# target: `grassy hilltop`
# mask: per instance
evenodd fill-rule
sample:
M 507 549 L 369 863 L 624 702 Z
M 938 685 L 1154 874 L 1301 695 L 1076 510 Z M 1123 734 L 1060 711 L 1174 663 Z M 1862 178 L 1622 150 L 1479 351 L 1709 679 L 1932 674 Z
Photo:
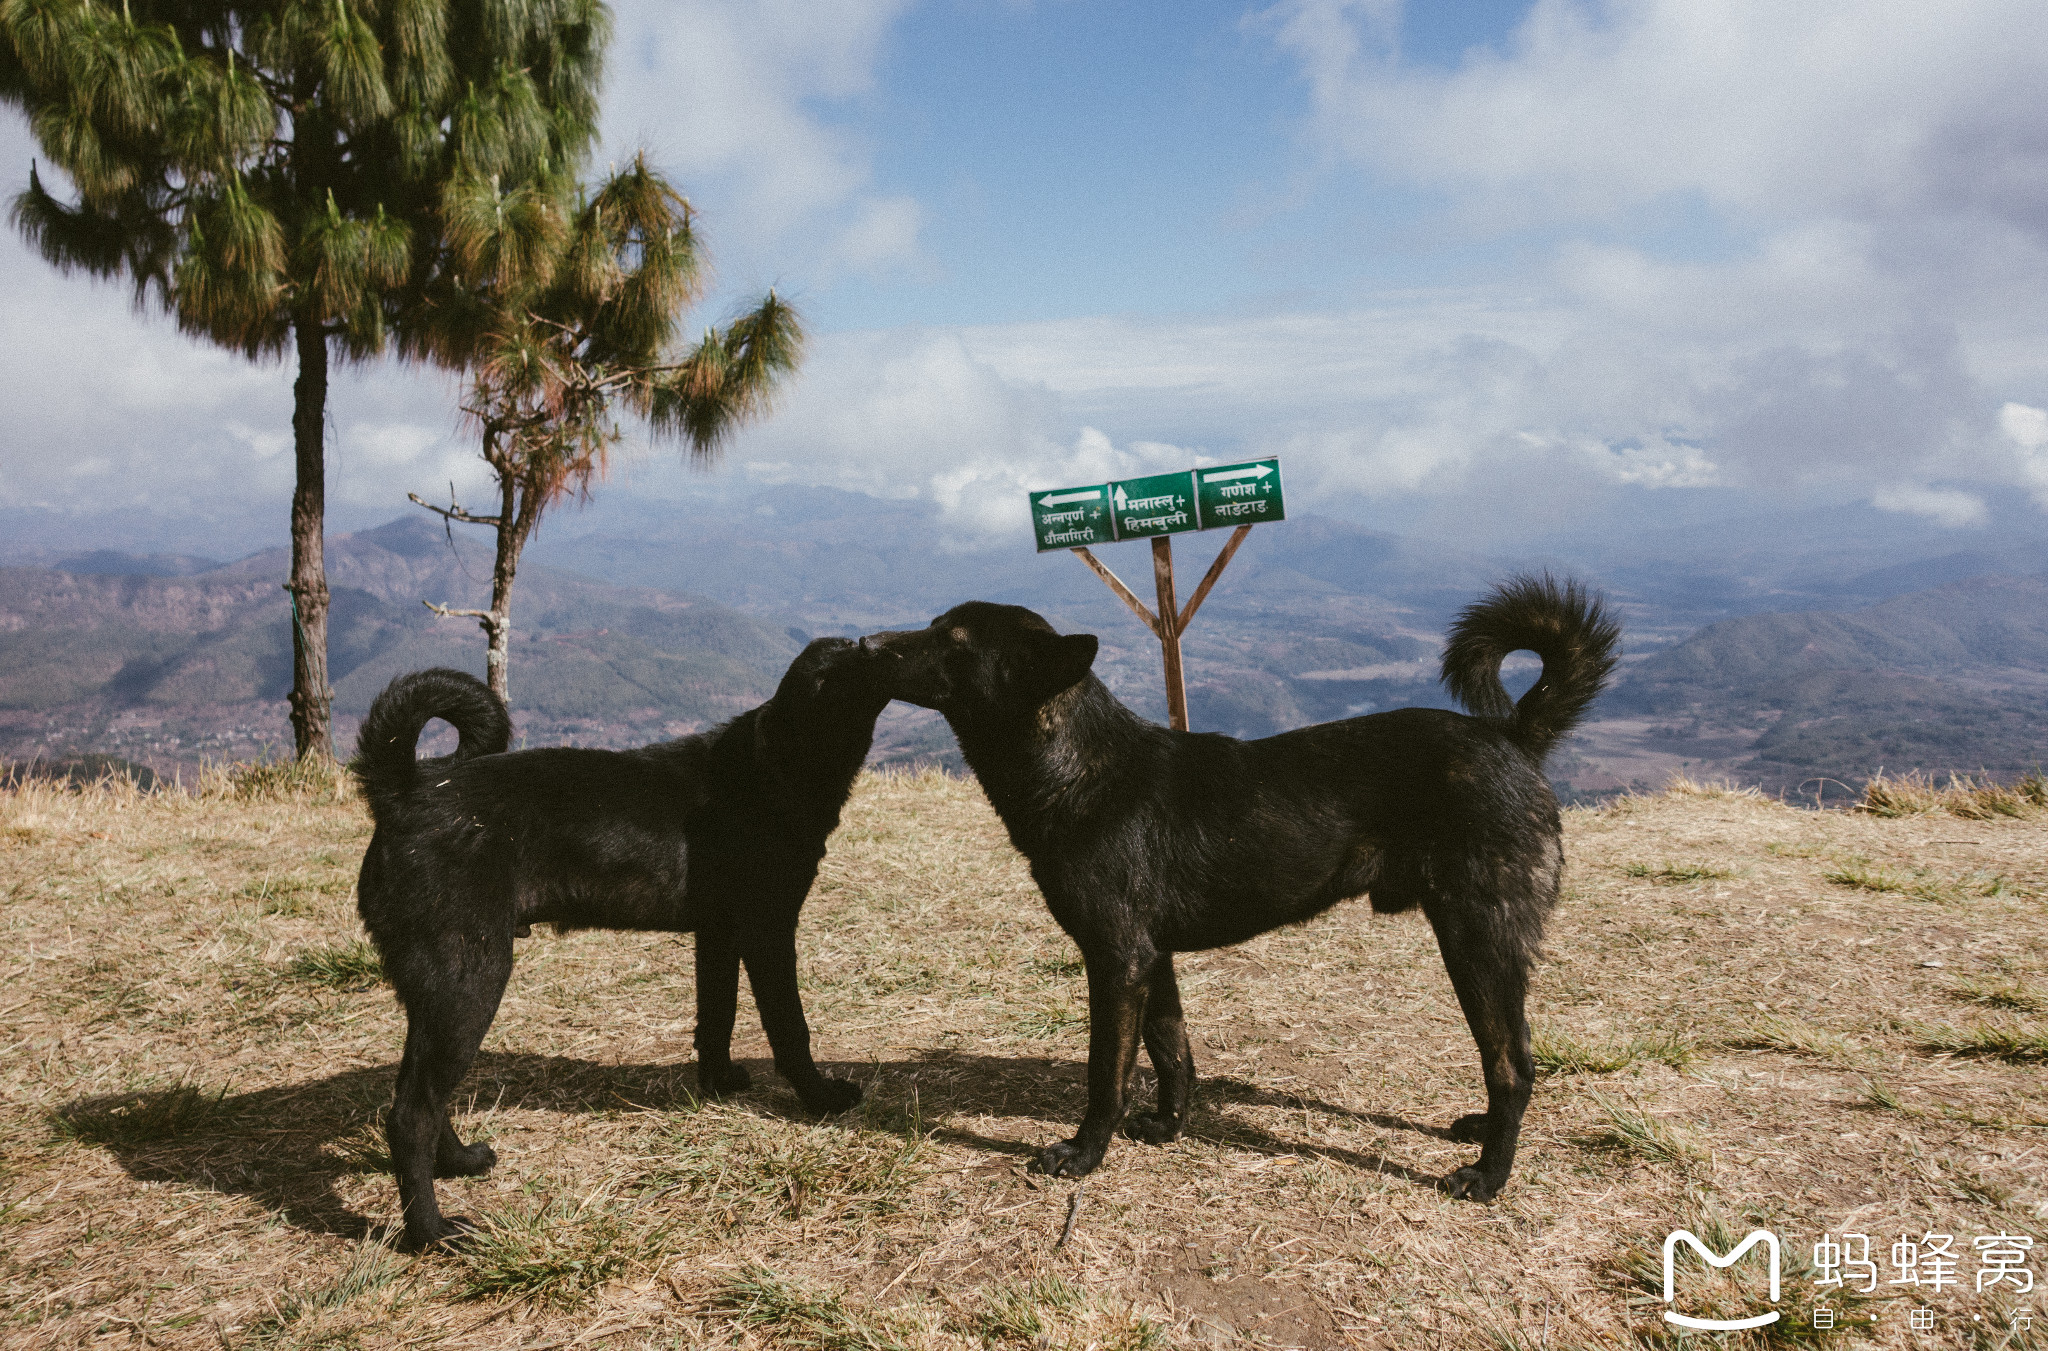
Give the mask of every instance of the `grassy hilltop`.
M 505 1006 L 458 1101 L 463 1133 L 493 1141 L 502 1159 L 493 1176 L 442 1182 L 447 1208 L 488 1221 L 469 1252 L 406 1259 L 382 1246 L 397 1207 L 379 1136 L 404 1024 L 355 922 L 351 884 L 369 824 L 345 790 L 247 770 L 188 792 L 0 792 L 7 1052 L 0 1062 L 0 1341 L 12 1346 L 307 1347 L 1576 1347 L 1664 1343 L 1658 1244 L 1680 1222 L 1709 1237 L 1767 1224 L 1786 1240 L 1785 1315 L 1770 1344 L 1999 1347 L 2009 1297 L 1948 1291 L 1943 1339 L 1910 1333 L 1896 1287 L 1858 1305 L 1856 1335 L 1812 1330 L 1806 1258 L 1819 1231 L 1922 1232 L 2032 1234 L 2036 1280 L 2048 1272 L 2048 813 L 2023 796 L 1879 794 L 1871 810 L 1820 813 L 1694 787 L 1567 814 L 1568 887 L 1533 994 L 1541 1078 L 1514 1181 L 1492 1207 L 1447 1201 L 1428 1184 L 1472 1154 L 1440 1128 L 1483 1100 L 1473 1050 L 1424 921 L 1347 906 L 1309 925 L 1185 961 L 1182 978 L 1202 1080 L 1191 1138 L 1160 1150 L 1122 1142 L 1082 1186 L 1024 1175 L 1024 1150 L 1070 1131 L 1085 1098 L 1082 973 L 975 786 L 936 775 L 863 778 L 806 914 L 800 953 L 821 1061 L 866 1081 L 868 1103 L 838 1120 L 807 1121 L 772 1073 L 750 1008 L 737 1047 L 762 1087 L 722 1103 L 695 1101 L 689 948 L 668 936 L 592 933 L 524 940 Z M 1697 1283 L 1692 1308 L 1749 1309 Z

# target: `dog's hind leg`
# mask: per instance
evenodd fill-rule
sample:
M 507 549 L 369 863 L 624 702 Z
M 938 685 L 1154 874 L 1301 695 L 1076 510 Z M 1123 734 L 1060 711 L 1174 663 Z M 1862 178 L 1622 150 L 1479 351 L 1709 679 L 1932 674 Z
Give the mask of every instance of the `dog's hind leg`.
M 447 1104 L 457 1084 L 467 1072 L 496 1011 L 512 966 L 509 934 L 503 943 L 491 943 L 476 967 L 460 974 L 444 973 L 445 981 L 411 983 L 405 1001 L 409 1017 L 408 1035 L 386 1130 L 402 1203 L 406 1246 L 415 1250 L 454 1237 L 468 1226 L 442 1217 L 434 1189 L 434 1177 L 480 1174 L 495 1165 L 495 1153 L 487 1143 L 462 1146 L 448 1117 Z
M 730 1049 L 735 1020 L 741 957 L 731 932 L 708 923 L 698 928 L 695 938 L 695 969 L 697 1024 L 694 1036 L 700 1089 L 708 1095 L 745 1091 L 752 1083 L 747 1069 L 730 1061 Z
M 787 929 L 743 931 L 739 941 L 751 988 L 773 1053 L 777 1071 L 791 1084 L 808 1111 L 822 1115 L 844 1110 L 860 1102 L 863 1093 L 858 1083 L 825 1077 L 816 1067 L 797 981 L 794 918 Z
M 1483 1145 L 1478 1164 L 1457 1169 L 1442 1182 L 1449 1195 L 1481 1201 L 1491 1200 L 1508 1180 L 1517 1148 L 1521 1124 L 1532 1094 L 1534 1066 L 1525 1011 L 1528 966 L 1521 947 L 1497 915 L 1472 914 L 1450 917 L 1441 905 L 1430 905 L 1430 915 L 1448 972 L 1478 1048 L 1488 1095 L 1488 1112 L 1462 1117 L 1449 1128 L 1453 1138 Z
M 1077 1136 L 1039 1150 L 1030 1167 L 1051 1176 L 1081 1177 L 1097 1168 L 1125 1114 L 1127 1088 L 1135 1061 L 1152 976 L 1159 958 L 1084 952 L 1089 986 L 1090 1045 L 1088 1067 L 1088 1107 Z
M 1171 954 L 1161 956 L 1148 983 L 1142 1027 L 1144 1044 L 1158 1080 L 1158 1112 L 1132 1114 L 1124 1124 L 1127 1137 L 1144 1143 L 1162 1144 L 1178 1138 L 1185 1129 L 1194 1080 L 1194 1066 Z

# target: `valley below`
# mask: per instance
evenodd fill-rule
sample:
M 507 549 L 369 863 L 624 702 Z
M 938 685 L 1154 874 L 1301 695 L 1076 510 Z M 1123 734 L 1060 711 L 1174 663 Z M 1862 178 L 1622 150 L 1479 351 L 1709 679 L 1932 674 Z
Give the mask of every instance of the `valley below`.
M 1184 637 L 1191 726 L 1245 738 L 1405 706 L 1450 706 L 1435 678 L 1442 632 L 1460 608 L 1509 571 L 1551 569 L 1598 586 L 1625 624 L 1625 655 L 1615 682 L 1549 768 L 1568 800 L 1657 788 L 1675 776 L 1733 782 L 1806 803 L 1845 798 L 1876 772 L 2014 778 L 2048 762 L 2048 543 L 2018 540 L 1992 551 L 1935 553 L 1900 563 L 1892 551 L 1833 550 L 1830 564 L 1727 547 L 1710 555 L 1682 540 L 1561 542 L 1551 551 L 1497 558 L 1311 515 L 1252 535 Z M 811 637 L 918 625 L 964 598 L 1030 605 L 1062 629 L 1099 635 L 1098 676 L 1142 716 L 1166 720 L 1157 641 L 1077 560 L 947 540 L 933 505 L 812 489 L 778 489 L 716 514 L 625 506 L 592 528 L 555 530 L 536 541 L 513 596 L 512 692 L 519 745 L 631 746 L 703 729 L 767 698 L 788 662 Z M 110 757 L 154 776 L 189 777 L 209 762 L 273 758 L 289 751 L 290 616 L 281 548 L 230 561 L 96 549 L 72 556 L 6 557 L 0 571 L 0 761 L 98 771 Z M 437 616 L 424 603 L 481 606 L 490 572 L 486 541 L 413 514 L 328 541 L 337 746 L 346 750 L 371 699 L 396 674 L 438 664 L 482 673 L 483 638 L 473 620 Z M 965 769 L 942 719 L 898 703 L 877 724 L 874 764 Z M 1178 541 L 1184 597 L 1222 543 L 1223 531 Z M 1141 596 L 1150 596 L 1150 557 L 1135 545 L 1101 551 Z M 1515 693 L 1536 679 L 1539 664 L 1527 653 L 1510 657 L 1503 677 Z

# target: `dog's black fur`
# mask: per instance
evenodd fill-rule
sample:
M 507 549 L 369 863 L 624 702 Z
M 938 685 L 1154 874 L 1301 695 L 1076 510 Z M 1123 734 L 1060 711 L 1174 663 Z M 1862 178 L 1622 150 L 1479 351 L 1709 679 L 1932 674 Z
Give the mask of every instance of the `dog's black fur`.
M 481 1174 L 496 1162 L 488 1144 L 461 1145 L 446 1108 L 494 1016 L 513 964 L 513 941 L 533 925 L 695 932 L 699 1079 L 709 1093 L 743 1089 L 749 1075 L 729 1058 L 740 964 L 744 961 L 778 1069 L 813 1113 L 835 1112 L 860 1101 L 858 1085 L 824 1077 L 815 1066 L 797 984 L 794 935 L 799 913 L 887 698 L 871 685 L 872 661 L 849 639 L 815 640 L 791 665 L 772 700 L 711 731 L 631 751 L 558 748 L 505 753 L 511 731 L 505 709 L 484 685 L 462 672 L 436 668 L 398 678 L 377 698 L 361 730 L 356 767 L 377 824 L 359 875 L 359 910 L 408 1015 L 408 1033 L 387 1129 L 409 1247 L 434 1244 L 464 1227 L 440 1213 L 432 1178 Z M 415 761 L 418 735 L 434 717 L 455 725 L 461 742 L 447 759 Z
M 1421 908 L 1432 925 L 1480 1053 L 1490 1106 L 1454 1124 L 1453 1137 L 1483 1143 L 1480 1160 L 1443 1180 L 1451 1194 L 1489 1200 L 1508 1179 L 1534 1075 L 1524 1005 L 1528 974 L 1562 869 L 1559 812 L 1542 761 L 1596 697 L 1613 665 L 1619 631 L 1595 598 L 1546 578 L 1514 578 L 1458 618 L 1443 659 L 1443 680 L 1473 715 L 1410 708 L 1301 729 L 1256 741 L 1166 730 L 1132 715 L 1089 671 L 1098 645 L 1091 634 L 1059 635 L 1037 614 L 1019 607 L 971 601 L 940 616 L 926 629 L 873 635 L 862 643 L 885 659 L 876 677 L 886 693 L 942 712 L 1058 920 L 1085 956 L 1091 1015 L 1087 1111 L 1077 1136 L 1039 1151 L 1034 1167 L 1074 1177 L 1095 1169 L 1123 1116 L 1140 1036 L 1159 1077 L 1159 1111 L 1133 1116 L 1125 1133 L 1158 1144 L 1183 1133 L 1195 1074 L 1171 954 L 1232 944 L 1366 893 L 1379 913 Z M 1543 657 L 1543 677 L 1515 704 L 1498 679 L 1503 656 L 1527 648 Z

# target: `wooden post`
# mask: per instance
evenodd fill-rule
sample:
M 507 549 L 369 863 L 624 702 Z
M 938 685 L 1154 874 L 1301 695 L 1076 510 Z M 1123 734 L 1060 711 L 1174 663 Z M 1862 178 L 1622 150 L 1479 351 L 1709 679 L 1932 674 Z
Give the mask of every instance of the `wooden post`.
M 1211 565 L 1185 609 L 1180 614 L 1177 621 L 1177 631 L 1184 633 L 1196 611 L 1220 577 L 1224 569 L 1252 529 L 1249 524 L 1238 526 Z
M 1180 638 L 1196 612 L 1249 532 L 1251 525 L 1238 526 L 1205 575 L 1184 611 L 1177 608 L 1170 536 L 1154 537 L 1152 543 L 1159 613 L 1147 609 L 1134 593 L 1084 545 L 1070 550 L 1102 578 L 1159 639 L 1162 647 L 1170 727 L 1180 731 L 1189 731 Z
M 1182 664 L 1180 616 L 1175 597 L 1171 538 L 1167 536 L 1153 538 L 1152 547 L 1157 597 L 1158 634 L 1163 650 L 1165 683 L 1170 725 L 1174 730 L 1188 731 L 1188 724 Z

